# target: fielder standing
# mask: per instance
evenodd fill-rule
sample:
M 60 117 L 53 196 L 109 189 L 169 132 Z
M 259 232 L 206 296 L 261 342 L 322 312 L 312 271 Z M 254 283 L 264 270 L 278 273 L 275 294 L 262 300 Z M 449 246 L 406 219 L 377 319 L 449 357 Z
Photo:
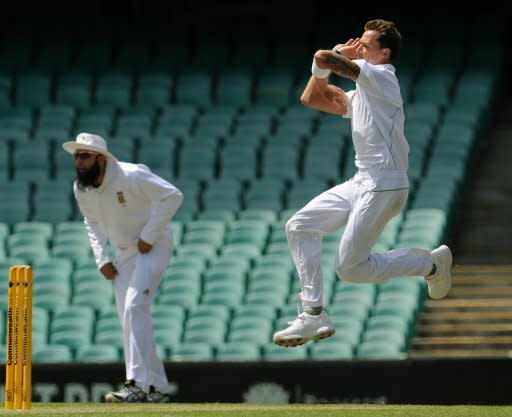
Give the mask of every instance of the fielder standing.
M 124 386 L 120 391 L 108 393 L 105 398 L 107 402 L 166 402 L 170 400 L 169 385 L 162 360 L 157 356 L 152 324 L 150 306 L 153 301 L 163 273 L 169 263 L 173 248 L 173 236 L 170 222 L 183 200 L 183 193 L 173 185 L 153 173 L 143 164 L 120 162 L 108 151 L 106 142 L 102 137 L 88 133 L 80 133 L 75 140 L 64 143 L 63 148 L 74 156 L 76 167 L 76 178 L 72 189 L 85 223 L 97 266 L 107 280 L 114 280 L 116 306 L 123 331 L 126 374 Z M 107 245 L 109 241 L 115 252 L 115 261 L 110 259 Z
M 337 45 L 331 50 L 319 50 L 314 55 L 311 76 L 300 99 L 305 106 L 324 112 L 350 118 L 357 173 L 350 179 L 318 195 L 291 217 L 286 226 L 289 248 L 301 282 L 301 298 L 304 311 L 285 329 L 274 334 L 274 343 L 284 346 L 297 346 L 312 340 L 328 337 L 336 332 L 331 321 L 323 309 L 322 288 L 321 248 L 323 235 L 345 227 L 339 246 L 335 266 L 338 278 L 353 282 L 375 283 L 397 276 L 425 276 L 430 296 L 435 299 L 443 298 L 450 291 L 452 256 L 450 249 L 445 244 L 431 252 L 423 249 L 396 249 L 380 254 L 370 253 L 387 223 L 402 210 L 407 201 L 409 189 L 408 174 L 408 144 L 404 134 L 404 111 L 399 85 L 392 62 L 397 56 L 402 42 L 402 36 L 393 22 L 379 19 L 367 21 L 362 36 Z M 331 72 L 355 82 L 355 89 L 347 92 L 328 82 Z

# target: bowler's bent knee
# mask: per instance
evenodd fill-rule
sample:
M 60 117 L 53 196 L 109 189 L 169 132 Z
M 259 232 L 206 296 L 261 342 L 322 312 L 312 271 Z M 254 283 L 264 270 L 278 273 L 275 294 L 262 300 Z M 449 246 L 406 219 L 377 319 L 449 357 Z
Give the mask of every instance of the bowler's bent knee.
M 360 268 L 361 264 L 350 267 L 346 267 L 345 265 L 341 265 L 337 267 L 335 271 L 338 279 L 355 283 L 367 282 L 367 274 Z

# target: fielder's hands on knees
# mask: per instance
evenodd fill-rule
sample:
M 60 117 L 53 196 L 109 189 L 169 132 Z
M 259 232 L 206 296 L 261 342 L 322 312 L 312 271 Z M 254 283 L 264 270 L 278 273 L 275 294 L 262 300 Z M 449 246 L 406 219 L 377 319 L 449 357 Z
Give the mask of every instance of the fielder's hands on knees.
M 103 265 L 100 269 L 100 271 L 104 276 L 107 280 L 113 280 L 118 274 L 118 272 L 116 268 L 112 262 L 110 262 Z
M 153 246 L 150 244 L 141 239 L 139 239 L 138 244 L 138 248 L 139 252 L 143 254 L 147 253 L 151 250 Z

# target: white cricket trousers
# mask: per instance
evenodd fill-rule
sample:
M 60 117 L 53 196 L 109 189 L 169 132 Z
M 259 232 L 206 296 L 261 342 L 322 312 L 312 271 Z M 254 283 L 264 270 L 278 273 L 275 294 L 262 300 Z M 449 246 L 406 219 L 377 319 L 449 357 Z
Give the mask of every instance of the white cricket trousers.
M 126 259 L 119 261 L 118 268 L 119 274 L 115 280 L 115 296 L 117 309 L 123 331 L 126 374 L 126 380 L 134 380 L 141 389 L 147 393 L 151 384 L 159 391 L 164 392 L 169 392 L 168 381 L 163 362 L 157 355 L 151 315 L 151 305 L 154 299 L 161 280 L 161 277 L 171 258 L 173 247 L 172 239 L 165 239 L 157 242 L 149 253 L 143 254 L 137 252 Z
M 322 241 L 323 235 L 344 227 L 335 261 L 335 270 L 339 279 L 355 282 L 374 283 L 398 276 L 425 276 L 431 271 L 433 264 L 430 252 L 426 250 L 409 248 L 391 250 L 381 254 L 370 253 L 387 223 L 402 210 L 407 201 L 408 189 L 401 189 L 389 191 L 374 191 L 372 182 L 357 175 L 341 184 L 337 185 L 315 197 L 289 219 L 286 225 L 286 232 L 290 252 L 301 282 L 301 297 L 303 306 L 318 307 L 322 306 L 323 277 L 321 263 Z

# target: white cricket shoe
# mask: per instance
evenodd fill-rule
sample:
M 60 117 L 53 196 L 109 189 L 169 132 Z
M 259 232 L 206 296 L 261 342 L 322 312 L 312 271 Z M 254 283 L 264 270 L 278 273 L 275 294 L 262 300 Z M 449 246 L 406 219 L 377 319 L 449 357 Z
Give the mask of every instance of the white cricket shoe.
M 425 277 L 428 287 L 429 296 L 433 299 L 440 299 L 445 297 L 451 289 L 452 281 L 451 274 L 451 270 L 453 259 L 451 251 L 448 246 L 442 244 L 441 246 L 431 251 L 433 262 L 436 266 L 436 271 L 434 275 L 428 276 Z
M 278 345 L 286 347 L 293 347 L 305 344 L 306 343 L 311 340 L 323 339 L 331 336 L 335 333 L 335 329 L 328 315 L 323 311 L 318 315 L 313 315 L 303 312 L 294 321 L 287 323 L 291 326 L 283 330 L 276 332 L 273 336 L 273 342 Z
M 124 387 L 118 391 L 111 392 L 105 395 L 106 402 L 111 403 L 135 403 L 146 402 L 147 395 L 140 387 L 136 386 L 135 381 L 131 380 L 128 380 L 124 382 Z

